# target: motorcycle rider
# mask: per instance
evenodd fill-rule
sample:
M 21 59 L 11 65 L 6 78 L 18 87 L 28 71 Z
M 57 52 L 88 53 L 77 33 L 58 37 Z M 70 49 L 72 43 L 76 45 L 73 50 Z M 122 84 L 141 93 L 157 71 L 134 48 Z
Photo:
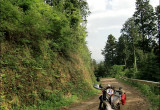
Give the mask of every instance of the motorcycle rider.
M 115 93 L 119 93 L 116 95 L 119 95 L 121 100 L 122 105 L 126 104 L 125 103 L 126 97 L 125 91 L 121 88 L 123 87 L 120 87 L 119 90 L 115 90 L 115 87 L 114 87 L 109 84 L 108 83 L 107 87 L 102 90 L 103 93 L 104 94 L 99 97 L 100 102 L 99 105 L 99 110 L 101 110 L 102 109 L 102 105 L 104 100 L 107 100 L 110 104 L 112 108 L 117 107 L 119 107 L 114 105 L 118 103 L 116 102 L 117 100 L 112 101 L 114 100 L 112 99 L 116 99 L 114 98 L 117 96 L 113 95 L 109 97 L 108 96 L 109 94 L 106 93 L 106 90 L 109 89 L 113 89 Z M 101 85 L 99 86 L 102 88 L 103 88 Z M 105 106 L 103 106 L 103 107 L 107 107 Z M 108 97 L 108 99 L 106 98 Z M 107 108 L 103 108 L 105 109 Z
M 102 94 L 99 98 L 100 101 L 99 106 L 99 110 L 101 110 L 102 104 L 104 99 L 105 101 L 106 99 L 106 92 L 103 92 L 103 96 Z M 105 91 L 107 89 L 113 89 L 114 91 L 114 87 L 109 84 L 108 84 L 106 88 L 105 87 Z M 109 101 L 110 103 L 110 98 Z

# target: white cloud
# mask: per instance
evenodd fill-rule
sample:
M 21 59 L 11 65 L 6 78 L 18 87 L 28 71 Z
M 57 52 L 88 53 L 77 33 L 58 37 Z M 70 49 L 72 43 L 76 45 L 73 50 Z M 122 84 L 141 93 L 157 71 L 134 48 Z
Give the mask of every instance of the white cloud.
M 153 7 L 154 8 L 158 6 L 159 5 L 160 5 L 159 2 L 160 4 L 160 1 L 158 0 L 150 0 L 150 3 Z
M 89 7 L 92 12 L 92 13 L 105 10 L 106 8 L 107 2 L 106 1 L 108 0 L 87 0 L 87 1 L 89 5 Z
M 134 7 L 135 3 L 135 0 L 112 0 L 111 4 L 113 8 L 113 10 L 126 10 L 124 9 L 130 10 Z

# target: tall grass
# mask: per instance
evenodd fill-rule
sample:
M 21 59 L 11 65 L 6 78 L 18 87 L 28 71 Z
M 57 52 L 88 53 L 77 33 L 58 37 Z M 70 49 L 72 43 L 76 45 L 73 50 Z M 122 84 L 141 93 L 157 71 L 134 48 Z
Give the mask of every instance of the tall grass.
M 125 83 L 137 88 L 139 90 L 140 90 L 143 95 L 147 97 L 148 101 L 150 102 L 152 106 L 149 110 L 158 110 L 159 107 L 160 109 L 160 88 L 152 85 L 141 84 L 141 83 L 130 81 L 124 80 L 117 77 L 117 79 Z
M 63 98 L 62 96 L 58 97 L 54 95 L 56 94 L 52 94 L 50 97 L 50 99 L 48 99 L 45 101 L 40 100 L 37 106 L 32 106 L 28 107 L 24 106 L 23 107 L 24 110 L 38 110 L 36 109 L 41 110 L 57 110 L 61 107 L 64 106 L 68 106 L 72 103 L 78 99 L 79 98 L 75 95 L 72 96 L 67 98 Z

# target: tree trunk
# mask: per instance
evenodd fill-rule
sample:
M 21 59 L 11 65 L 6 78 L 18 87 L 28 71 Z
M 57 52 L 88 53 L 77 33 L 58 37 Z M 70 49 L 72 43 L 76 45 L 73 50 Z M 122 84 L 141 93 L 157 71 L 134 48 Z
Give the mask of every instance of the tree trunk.
M 159 59 L 159 63 L 160 65 L 160 28 L 159 30 L 160 26 L 160 14 L 158 17 L 158 33 L 159 45 L 159 53 L 158 51 L 159 56 L 158 54 Z
M 0 41 L 0 62 L 2 58 L 1 59 L 2 55 L 2 51 L 1 40 Z M 0 72 L 1 74 L 1 69 L 2 65 L 0 63 Z
M 1 52 L 2 54 L 1 50 L 2 46 L 1 48 L 1 40 L 0 43 L 0 61 L 1 59 Z
M 142 38 L 142 45 L 143 53 L 144 55 L 145 47 L 144 44 L 145 46 L 144 41 L 145 37 L 144 32 L 144 28 L 143 17 L 142 13 L 144 12 L 141 12 L 141 23 L 142 27 L 141 25 Z
M 127 66 L 126 58 L 124 59 L 125 69 Z
M 135 46 L 133 45 L 134 57 L 134 69 L 136 73 L 137 71 L 137 64 L 136 60 L 137 60 L 135 52 Z

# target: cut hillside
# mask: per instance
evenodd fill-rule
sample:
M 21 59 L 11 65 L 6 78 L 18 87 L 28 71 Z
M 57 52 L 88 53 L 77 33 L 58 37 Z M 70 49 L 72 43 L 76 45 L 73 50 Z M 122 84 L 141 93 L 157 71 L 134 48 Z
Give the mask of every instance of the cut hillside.
M 42 109 L 46 104 L 50 109 L 55 108 L 69 104 L 65 100 L 63 104 L 63 99 L 76 98 L 82 99 L 82 97 L 87 97 L 94 94 L 93 90 L 92 85 L 95 79 L 93 72 L 92 61 L 89 54 L 84 51 L 88 51 L 86 46 L 84 45 L 82 49 L 77 52 L 69 53 L 66 57 L 62 54 L 54 53 L 54 55 L 48 52 L 47 48 L 43 47 L 44 53 L 40 55 L 35 58 L 32 54 L 33 50 L 26 46 L 22 47 L 19 47 L 16 45 L 6 42 L 1 45 L 2 46 L 1 53 L 2 51 L 1 66 L 1 87 L 0 91 L 1 95 L 1 108 L 7 109 L 16 108 L 14 109 L 24 108 L 27 106 L 31 106 L 35 105 L 38 107 L 42 106 Z M 44 52 L 46 48 L 46 53 Z
M 86 29 L 87 17 L 90 13 L 87 2 L 84 0 L 27 0 L 0 0 L 0 109 L 9 110 L 17 110 L 21 109 L 32 110 L 38 109 L 41 110 L 51 110 L 55 109 L 68 105 L 72 102 L 79 99 L 83 99 L 89 96 L 94 94 L 94 89 L 93 91 L 92 85 L 95 80 L 93 72 L 94 71 L 93 62 L 91 58 L 90 53 L 86 45 L 85 39 L 87 35 Z

